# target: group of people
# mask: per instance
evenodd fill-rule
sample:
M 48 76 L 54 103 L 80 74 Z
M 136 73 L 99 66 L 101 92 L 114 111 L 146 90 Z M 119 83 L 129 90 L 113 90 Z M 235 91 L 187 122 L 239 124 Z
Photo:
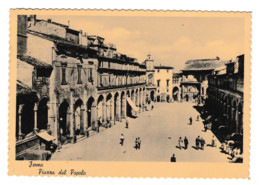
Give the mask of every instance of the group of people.
M 140 150 L 141 145 L 141 141 L 140 137 L 137 137 L 135 140 L 135 147 L 133 147 L 137 150 Z
M 189 143 L 187 137 L 185 136 L 183 140 L 182 137 L 179 137 L 178 144 L 178 148 L 180 149 L 184 148 L 185 150 L 189 147 L 188 146 Z
M 236 146 L 234 146 L 234 143 L 229 143 L 228 141 L 224 141 L 221 145 L 221 147 L 220 147 L 222 151 L 223 152 L 231 156 L 231 160 L 233 160 L 230 162 L 235 162 L 240 158 L 242 158 L 242 152 L 240 148 Z
M 206 143 L 204 139 L 205 138 L 203 138 L 199 136 L 195 139 L 195 143 L 196 149 L 199 149 L 204 150 L 204 147 Z
M 135 139 L 135 143 L 134 147 L 136 150 L 140 150 L 141 146 L 141 141 L 140 137 L 138 137 Z M 124 144 L 124 142 L 125 138 L 123 132 L 120 137 L 120 143 L 119 143 L 122 147 Z

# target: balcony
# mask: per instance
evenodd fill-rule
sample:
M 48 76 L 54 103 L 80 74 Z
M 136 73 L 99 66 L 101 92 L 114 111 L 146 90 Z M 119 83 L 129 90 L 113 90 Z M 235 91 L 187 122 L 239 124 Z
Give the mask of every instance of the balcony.
M 103 66 L 99 66 L 98 71 L 107 72 L 121 72 L 126 74 L 127 73 L 145 73 L 146 71 L 146 70 L 141 68 L 135 69 L 131 68 L 133 69 L 126 68 L 128 67 L 121 65 L 123 66 L 113 67 Z
M 110 89 L 123 88 L 135 86 L 144 85 L 147 83 L 145 82 L 140 82 L 138 83 L 125 84 L 115 85 L 110 85 L 104 86 L 100 85 L 96 88 L 99 90 L 106 90 Z

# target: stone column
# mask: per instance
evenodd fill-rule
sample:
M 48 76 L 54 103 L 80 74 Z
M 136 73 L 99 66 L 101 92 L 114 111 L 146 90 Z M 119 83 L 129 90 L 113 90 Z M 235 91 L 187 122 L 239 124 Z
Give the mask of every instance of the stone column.
M 92 117 L 96 119 L 94 119 L 95 123 L 95 129 L 99 129 L 98 126 L 99 128 L 98 123 L 99 119 L 98 121 L 99 117 L 98 116 L 98 110 L 99 112 L 98 104 L 95 108 L 95 111 L 97 111 L 92 113 L 96 116 Z M 94 107 L 93 108 L 94 110 Z
M 110 115 L 111 123 L 113 123 L 114 122 L 115 124 L 114 111 L 114 102 L 113 98 L 115 97 L 112 97 L 110 101 Z
M 102 121 L 104 124 L 106 117 L 106 102 L 104 99 L 102 102 Z
M 18 127 L 18 140 L 21 140 L 22 138 L 21 123 L 22 125 L 21 121 L 22 123 L 21 118 L 22 120 L 22 115 L 24 104 L 20 104 L 19 107 L 18 112 L 19 116 Z
M 37 117 L 38 105 L 39 104 L 35 103 L 34 108 L 34 133 L 36 134 L 38 130 L 37 125 Z
M 70 92 L 70 114 L 71 112 L 70 117 L 70 136 L 73 140 L 74 138 L 75 132 L 74 128 L 75 130 L 75 118 L 74 103 L 73 96 L 73 92 Z

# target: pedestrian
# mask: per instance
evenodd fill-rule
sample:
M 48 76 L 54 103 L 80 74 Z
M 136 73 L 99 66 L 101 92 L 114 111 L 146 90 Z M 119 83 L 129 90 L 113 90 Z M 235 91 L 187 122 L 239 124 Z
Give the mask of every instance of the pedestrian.
M 188 138 L 187 140 L 186 135 L 184 139 L 185 151 L 188 147 Z
M 180 137 L 178 141 L 179 149 L 182 149 L 182 145 L 183 141 L 181 137 Z
M 204 124 L 204 132 L 206 132 L 208 128 L 207 124 Z
M 141 145 L 141 141 L 139 136 L 138 138 L 138 149 L 140 150 Z
M 124 142 L 124 136 L 125 135 L 121 134 L 120 141 L 121 146 L 123 146 Z
M 199 121 L 199 117 L 200 117 L 198 114 L 196 122 L 197 121 Z
M 201 145 L 201 149 L 204 150 L 205 140 L 201 137 L 200 141 Z
M 135 141 L 135 148 L 137 151 L 138 147 L 138 138 L 136 138 Z
M 176 162 L 176 158 L 174 153 L 171 158 L 171 162 Z
M 189 118 L 190 124 L 191 126 L 192 124 L 192 117 Z
M 100 115 L 99 120 L 99 126 L 103 125 L 102 124 L 102 119 Z
M 124 127 L 128 129 L 129 127 L 129 123 L 127 118 L 126 120 L 126 126 Z
M 195 140 L 196 149 L 199 149 L 200 140 L 200 136 L 198 136 Z
M 212 145 L 212 147 L 216 147 L 216 140 L 214 135 L 213 134 L 212 141 L 211 147 Z

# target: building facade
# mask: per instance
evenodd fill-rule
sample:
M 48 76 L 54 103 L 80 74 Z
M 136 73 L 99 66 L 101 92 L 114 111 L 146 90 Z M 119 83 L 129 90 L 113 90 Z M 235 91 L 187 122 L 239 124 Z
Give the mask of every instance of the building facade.
M 181 90 L 180 86 L 181 80 L 181 74 L 179 73 L 173 73 L 172 78 L 172 86 L 173 90 L 172 91 L 172 97 L 173 101 L 177 101 L 180 102 L 181 100 Z
M 216 130 L 224 126 L 227 128 L 229 133 L 236 133 L 243 134 L 243 107 L 244 73 L 244 55 L 239 55 L 241 56 L 237 56 L 236 60 L 232 60 L 227 63 L 224 71 L 217 71 L 209 77 L 208 97 L 207 102 L 207 108 L 220 120 L 222 120 L 220 124 Z
M 54 137 L 56 144 L 60 145 L 70 142 L 75 142 L 81 137 L 88 136 L 93 132 L 99 132 L 100 129 L 104 129 L 113 125 L 117 121 L 121 121 L 129 116 L 136 116 L 143 111 L 146 103 L 146 69 L 145 65 L 139 64 L 137 59 L 118 53 L 114 45 L 104 43 L 104 38 L 97 36 L 90 36 L 83 32 L 71 29 L 69 26 L 54 22 L 50 19 L 46 20 L 40 20 L 33 16 L 18 16 L 18 34 L 17 73 L 18 77 L 17 82 L 17 116 L 16 123 L 17 143 L 16 150 L 17 156 L 22 155 L 23 151 L 37 143 L 37 133 L 44 130 Z
M 173 67 L 168 66 L 164 66 L 160 65 L 161 66 L 154 66 L 155 71 L 154 76 L 154 80 L 156 84 L 157 90 L 156 97 L 156 101 L 159 102 L 171 102 L 172 100 L 172 81 Z
M 215 69 L 222 68 L 225 66 L 225 61 L 220 60 L 218 57 L 215 59 L 207 59 L 189 60 L 185 63 L 185 67 L 182 71 L 181 76 L 181 81 L 180 85 L 181 89 L 181 97 L 182 101 L 201 103 L 204 103 L 207 97 L 208 77 L 208 76 L 213 74 Z
M 146 86 L 147 92 L 146 101 L 149 105 L 150 102 L 154 102 L 156 101 L 157 91 L 157 87 L 155 81 L 155 73 L 154 64 L 154 60 L 152 59 L 150 53 L 149 55 L 148 53 L 147 58 L 143 63 L 146 67 Z

